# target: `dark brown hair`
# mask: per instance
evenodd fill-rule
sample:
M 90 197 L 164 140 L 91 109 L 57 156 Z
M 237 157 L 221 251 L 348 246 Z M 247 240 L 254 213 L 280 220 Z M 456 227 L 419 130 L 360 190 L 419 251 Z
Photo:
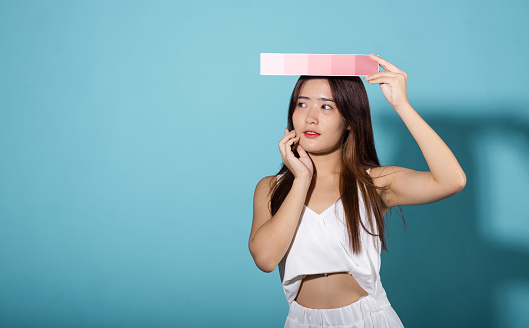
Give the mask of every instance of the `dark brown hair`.
M 340 181 L 340 193 L 346 219 L 349 238 L 352 250 L 356 255 L 361 252 L 361 245 L 359 225 L 368 233 L 373 236 L 378 236 L 383 250 L 387 251 L 385 237 L 386 227 L 381 210 L 381 200 L 376 189 L 388 189 L 375 186 L 372 179 L 365 170 L 369 168 L 380 166 L 375 146 L 368 97 L 362 80 L 357 76 L 300 76 L 295 86 L 291 96 L 288 114 L 288 130 L 294 130 L 292 118 L 293 113 L 296 108 L 301 90 L 306 81 L 313 79 L 327 79 L 337 108 L 345 121 L 345 127 L 350 126 L 352 130 L 346 130 L 342 144 L 342 155 Z M 295 177 L 284 163 L 276 176 L 283 174 L 279 181 L 271 187 L 272 194 L 270 207 L 272 215 L 276 214 L 291 188 Z M 371 231 L 366 228 L 361 219 L 360 213 L 358 189 L 360 189 L 365 206 L 365 210 Z M 373 222 L 372 213 L 374 213 L 378 234 L 373 234 Z M 406 224 L 400 205 L 399 207 L 406 228 Z M 300 156 L 294 148 L 294 154 L 298 157 Z

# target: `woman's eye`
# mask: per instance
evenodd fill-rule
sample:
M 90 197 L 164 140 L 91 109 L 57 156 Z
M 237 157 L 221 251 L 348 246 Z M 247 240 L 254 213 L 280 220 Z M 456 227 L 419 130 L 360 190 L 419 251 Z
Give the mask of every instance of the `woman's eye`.
M 321 106 L 325 109 L 332 109 L 332 107 L 326 104 Z M 302 103 L 298 103 L 298 107 L 306 107 L 306 104 Z

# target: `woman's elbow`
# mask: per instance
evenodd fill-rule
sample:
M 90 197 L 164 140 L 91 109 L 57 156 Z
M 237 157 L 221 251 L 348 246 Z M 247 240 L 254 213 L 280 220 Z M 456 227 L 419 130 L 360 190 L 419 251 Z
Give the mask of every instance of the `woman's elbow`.
M 466 176 L 463 171 L 462 175 L 461 180 L 459 184 L 459 188 L 458 192 L 462 190 L 466 185 L 466 180 L 467 182 Z
M 254 261 L 254 262 L 259 269 L 264 272 L 269 273 L 273 271 L 277 265 L 274 265 L 265 254 L 259 253 L 261 254 L 255 254 L 250 248 L 250 252 Z
M 463 190 L 466 184 L 466 180 L 467 179 L 463 180 L 458 183 L 451 186 L 448 192 L 449 196 L 455 195 L 456 194 Z
M 260 270 L 266 273 L 270 273 L 274 271 L 275 268 L 276 267 L 268 264 L 262 265 L 257 265 L 257 262 L 256 264 Z

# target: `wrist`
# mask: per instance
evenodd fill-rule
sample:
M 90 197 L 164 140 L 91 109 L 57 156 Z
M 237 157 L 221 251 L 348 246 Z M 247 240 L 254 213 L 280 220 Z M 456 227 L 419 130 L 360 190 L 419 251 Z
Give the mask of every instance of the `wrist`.
M 312 180 L 312 178 L 308 176 L 301 176 L 299 177 L 295 177 L 293 182 L 293 186 L 294 184 L 299 185 L 303 187 L 310 187 Z
M 406 110 L 412 108 L 410 104 L 408 103 L 410 102 L 405 102 L 405 103 L 394 107 L 395 110 L 397 111 Z

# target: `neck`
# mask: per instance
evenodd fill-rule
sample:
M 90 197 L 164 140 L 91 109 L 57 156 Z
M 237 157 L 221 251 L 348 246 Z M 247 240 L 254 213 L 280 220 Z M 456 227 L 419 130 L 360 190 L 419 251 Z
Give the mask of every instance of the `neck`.
M 314 165 L 314 170 L 313 179 L 324 178 L 330 177 L 341 173 L 341 148 L 338 149 L 327 153 L 310 153 L 310 157 Z

